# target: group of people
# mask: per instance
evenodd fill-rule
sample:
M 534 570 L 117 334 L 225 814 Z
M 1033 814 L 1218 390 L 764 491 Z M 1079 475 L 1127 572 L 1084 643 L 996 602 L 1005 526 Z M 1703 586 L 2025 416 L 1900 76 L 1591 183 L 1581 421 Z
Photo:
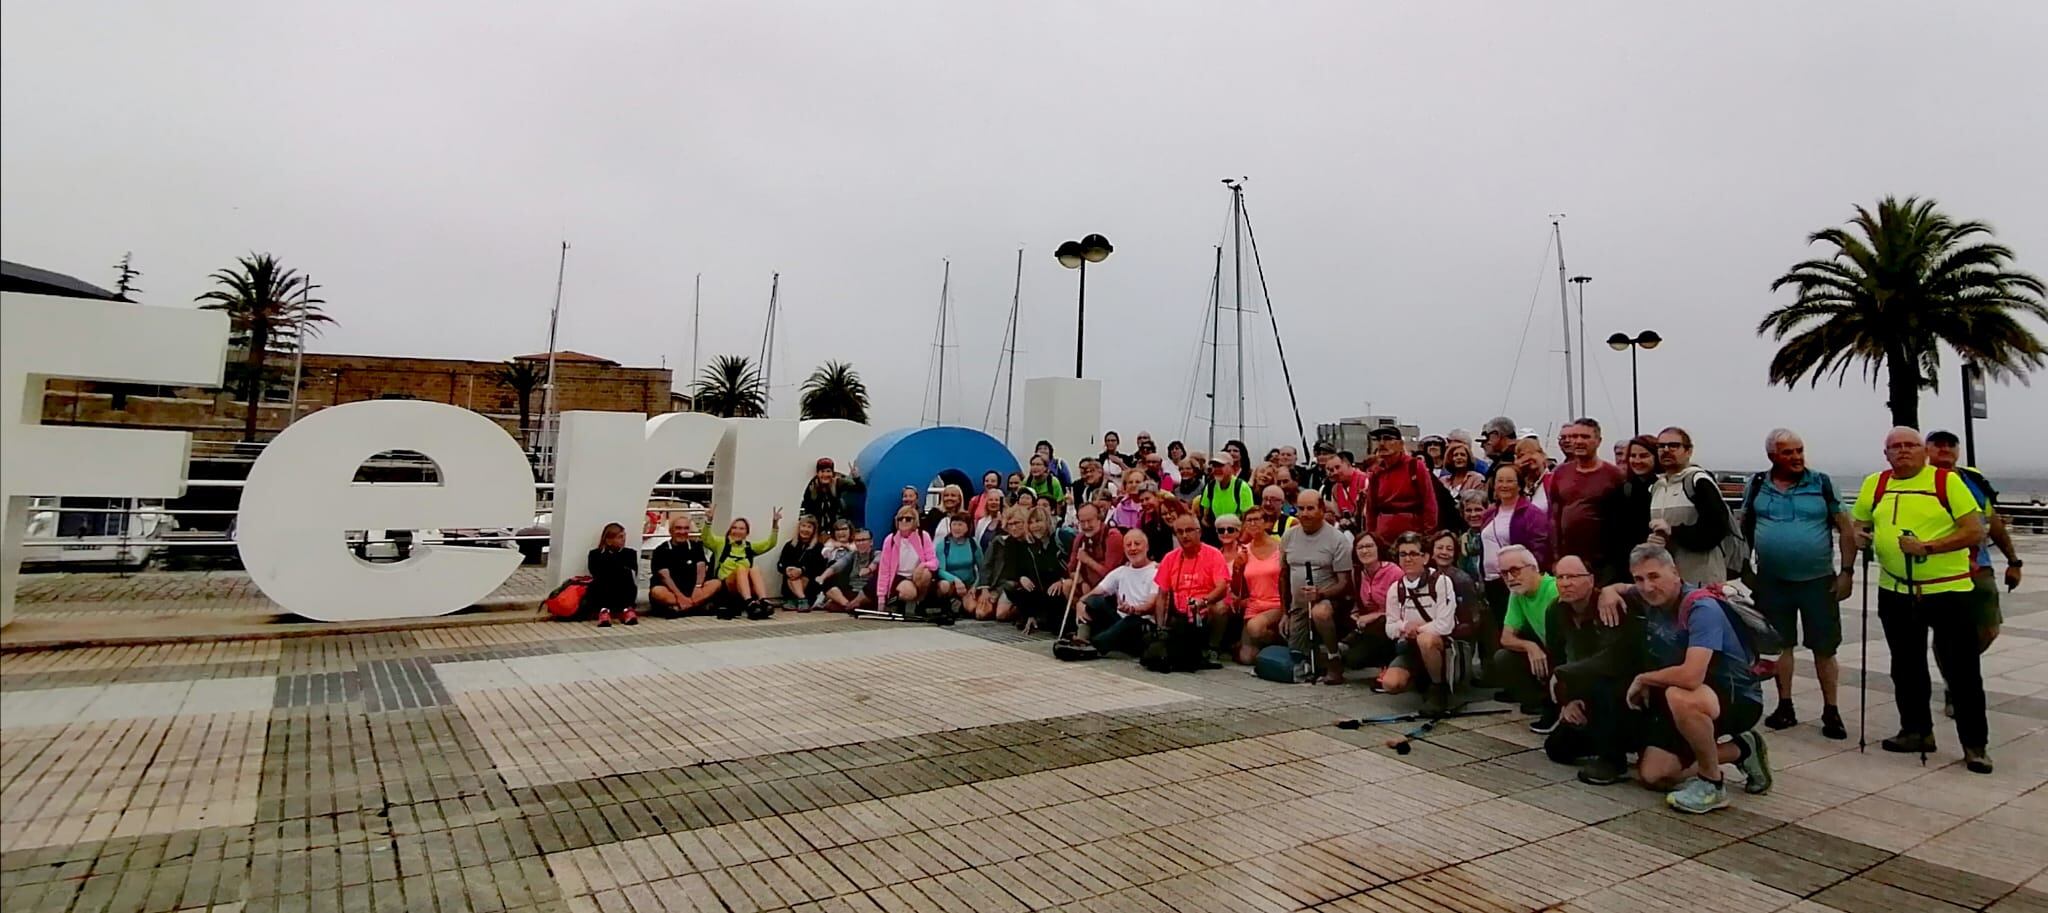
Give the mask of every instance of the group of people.
M 1104 449 L 1069 466 L 1042 440 L 1022 473 L 986 473 L 978 493 L 947 485 L 928 508 L 925 491 L 908 487 L 881 537 L 850 522 L 861 485 L 822 459 L 804 493 L 795 538 L 780 547 L 775 583 L 754 564 L 776 546 L 774 532 L 756 542 L 742 518 L 717 536 L 678 517 L 653 557 L 648 604 L 665 611 L 766 617 L 777 609 L 879 611 L 946 624 L 964 616 L 1055 633 L 1064 649 L 1137 654 L 1170 637 L 1201 654 L 1194 668 L 1230 660 L 1250 665 L 1283 644 L 1296 678 L 1336 685 L 1365 670 L 1377 691 L 1422 693 L 1426 712 L 1448 712 L 1465 657 L 1477 657 L 1478 679 L 1530 715 L 1551 756 L 1597 785 L 1628 778 L 1627 755 L 1639 754 L 1636 777 L 1685 812 L 1725 807 L 1722 764 L 1735 764 L 1752 794 L 1771 788 L 1768 748 L 1758 728 L 1796 727 L 1792 647 L 1803 642 L 1814 659 L 1824 737 L 1847 738 L 1839 703 L 1840 602 L 1852 593 L 1859 556 L 1873 554 L 1902 730 L 1881 744 L 1893 752 L 1934 750 L 1926 644 L 1931 633 L 1968 770 L 1991 771 L 1979 655 L 1999 630 L 1998 590 L 1986 542 L 2004 552 L 2006 585 L 2017 585 L 2022 567 L 1983 475 L 1958 465 L 1954 435 L 1894 428 L 1884 442 L 1888 470 L 1872 475 L 1848 498 L 1807 462 L 1799 435 L 1777 428 L 1764 439 L 1769 468 L 1746 479 L 1737 500 L 1693 461 L 1693 439 L 1682 427 L 1629 438 L 1604 451 L 1600 423 L 1581 417 L 1559 431 L 1555 461 L 1540 440 L 1499 416 L 1473 436 L 1460 430 L 1410 443 L 1392 426 L 1373 429 L 1365 461 L 1320 441 L 1306 464 L 1293 447 L 1274 448 L 1256 465 L 1240 441 L 1207 455 L 1141 433 L 1129 454 L 1114 431 L 1103 433 Z M 632 624 L 635 585 L 612 530 L 589 558 L 604 625 L 615 608 Z M 1777 704 L 1765 713 L 1764 681 L 1774 681 Z

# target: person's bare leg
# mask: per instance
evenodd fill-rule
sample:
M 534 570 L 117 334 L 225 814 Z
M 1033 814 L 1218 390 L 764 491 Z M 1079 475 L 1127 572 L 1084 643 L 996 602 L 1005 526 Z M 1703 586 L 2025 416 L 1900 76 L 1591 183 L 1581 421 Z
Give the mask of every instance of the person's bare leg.
M 1647 747 L 1642 751 L 1637 772 L 1638 782 L 1645 788 L 1658 791 L 1669 791 L 1677 786 L 1689 768 L 1680 758 L 1668 751 L 1658 747 Z
M 674 610 L 680 610 L 682 597 L 674 590 L 663 584 L 657 584 L 650 587 L 648 592 L 650 607 Z
M 1835 656 L 1815 656 L 1814 667 L 1826 707 L 1839 707 L 1838 697 L 1840 670 L 1839 662 Z M 1781 669 L 1781 682 L 1785 674 Z M 1787 693 L 1781 688 L 1780 695 Z
M 1791 700 L 1794 684 L 1794 673 L 1796 662 L 1796 649 L 1789 648 L 1779 653 L 1776 676 L 1777 695 L 1781 701 Z M 1834 704 L 1833 696 L 1828 690 L 1825 677 L 1822 677 L 1824 700 L 1829 706 Z M 1823 660 L 1816 656 L 1816 673 L 1820 674 Z
M 1275 611 L 1267 611 L 1247 620 L 1243 637 L 1238 652 L 1238 663 L 1248 665 L 1254 662 L 1260 649 L 1278 642 L 1278 622 L 1285 612 Z
M 1423 662 L 1432 682 L 1440 683 L 1444 682 L 1445 650 L 1446 645 L 1442 637 L 1431 631 L 1425 630 L 1418 633 L 1416 643 L 1422 655 Z
M 766 585 L 764 577 L 758 568 L 748 568 L 745 573 L 747 579 L 753 588 L 753 598 L 768 599 L 770 591 Z
M 1319 601 L 1310 606 L 1309 617 L 1318 639 L 1323 657 L 1324 673 L 1323 683 L 1331 685 L 1344 684 L 1344 663 L 1338 646 L 1339 640 L 1335 607 L 1329 601 Z
M 1382 691 L 1391 694 L 1406 693 L 1410 688 L 1412 682 L 1409 672 L 1405 669 L 1398 666 L 1390 666 L 1382 671 L 1379 682 Z
M 917 597 L 917 588 L 910 579 L 899 579 L 894 586 L 895 598 L 907 605 L 914 603 Z
M 998 596 L 993 613 L 994 620 L 1002 622 L 1010 622 L 1016 614 L 1016 608 L 1006 596 Z
M 1690 689 L 1666 688 L 1665 698 L 1673 725 L 1684 740 L 1696 760 L 1696 775 L 1711 782 L 1721 782 L 1721 764 L 1732 760 L 1739 752 L 1732 743 L 1726 746 L 1716 745 L 1715 722 L 1721 711 L 1718 696 L 1709 688 L 1702 686 Z M 1728 756 L 1724 758 L 1724 746 Z
M 717 595 L 723 588 L 723 581 L 712 579 L 701 584 L 691 596 L 690 601 L 693 606 L 705 604 L 708 600 Z
M 921 603 L 931 591 L 934 580 L 932 573 L 921 566 L 913 570 L 909 581 L 914 589 L 913 597 L 910 601 L 914 603 Z
M 852 601 L 843 590 L 837 587 L 827 589 L 825 595 L 828 605 L 833 611 L 851 611 Z

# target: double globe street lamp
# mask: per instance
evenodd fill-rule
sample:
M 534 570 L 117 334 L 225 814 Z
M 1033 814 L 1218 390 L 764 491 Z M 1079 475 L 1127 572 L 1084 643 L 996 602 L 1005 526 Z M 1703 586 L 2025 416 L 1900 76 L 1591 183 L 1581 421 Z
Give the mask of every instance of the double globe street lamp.
M 1641 434 L 1640 405 L 1636 352 L 1640 349 L 1654 349 L 1663 341 L 1661 336 L 1653 330 L 1644 330 L 1633 337 L 1617 332 L 1609 336 L 1606 343 L 1613 349 L 1619 351 L 1626 350 L 1630 352 L 1631 360 L 1631 392 L 1633 416 L 1636 436 Z
M 1068 269 L 1080 269 L 1077 312 L 1076 351 L 1076 378 L 1082 378 L 1084 365 L 1085 299 L 1086 266 L 1090 263 L 1099 263 L 1105 260 L 1115 249 L 1102 234 L 1089 234 L 1080 240 L 1063 242 L 1057 249 L 1055 255 L 1060 264 Z

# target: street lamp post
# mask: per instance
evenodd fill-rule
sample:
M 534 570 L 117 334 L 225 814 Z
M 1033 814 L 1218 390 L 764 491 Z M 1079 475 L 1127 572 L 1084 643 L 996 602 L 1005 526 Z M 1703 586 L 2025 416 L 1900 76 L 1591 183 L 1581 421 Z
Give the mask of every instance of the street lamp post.
M 1099 263 L 1105 260 L 1115 249 L 1102 234 L 1090 234 L 1078 241 L 1068 241 L 1061 244 L 1055 252 L 1056 259 L 1063 267 L 1080 270 L 1077 301 L 1076 357 L 1075 377 L 1082 378 L 1084 371 L 1085 299 L 1086 268 L 1088 263 Z
M 1640 408 L 1640 399 L 1638 377 L 1637 349 L 1655 349 L 1662 341 L 1662 337 L 1653 330 L 1644 330 L 1633 337 L 1617 332 L 1609 336 L 1606 343 L 1616 351 L 1628 350 L 1631 356 L 1631 392 L 1634 434 L 1641 435 Z

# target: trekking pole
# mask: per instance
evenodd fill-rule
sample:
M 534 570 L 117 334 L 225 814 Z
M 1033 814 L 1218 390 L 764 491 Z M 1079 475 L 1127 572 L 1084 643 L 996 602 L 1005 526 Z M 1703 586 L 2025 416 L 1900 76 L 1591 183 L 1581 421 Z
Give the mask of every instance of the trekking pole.
M 1859 753 L 1864 752 L 1867 744 L 1867 701 L 1869 625 L 1872 547 L 1866 544 L 1862 550 L 1863 579 L 1861 589 L 1861 623 L 1862 633 L 1859 646 L 1861 657 L 1859 664 L 1859 720 L 1858 747 Z
M 1914 571 L 1916 563 L 1923 560 L 1922 556 L 1906 555 L 1904 560 L 1906 592 L 1910 601 L 1913 623 L 1919 625 L 1920 613 L 1919 590 L 1914 581 Z M 1931 723 L 1930 733 L 1920 741 L 1921 750 L 1919 756 L 1920 764 L 1925 767 L 1927 759 L 1926 745 L 1931 739 Z M 1909 529 L 1901 533 L 1901 539 L 1912 538 L 1917 540 L 1917 536 Z M 1917 659 L 1922 663 L 1927 662 L 1924 654 Z
M 1064 610 L 1058 626 L 1055 631 L 1055 644 L 1066 639 L 1066 630 L 1068 623 L 1072 616 L 1075 603 L 1078 597 L 1080 567 L 1077 560 L 1073 574 L 1066 579 L 1067 598 Z

